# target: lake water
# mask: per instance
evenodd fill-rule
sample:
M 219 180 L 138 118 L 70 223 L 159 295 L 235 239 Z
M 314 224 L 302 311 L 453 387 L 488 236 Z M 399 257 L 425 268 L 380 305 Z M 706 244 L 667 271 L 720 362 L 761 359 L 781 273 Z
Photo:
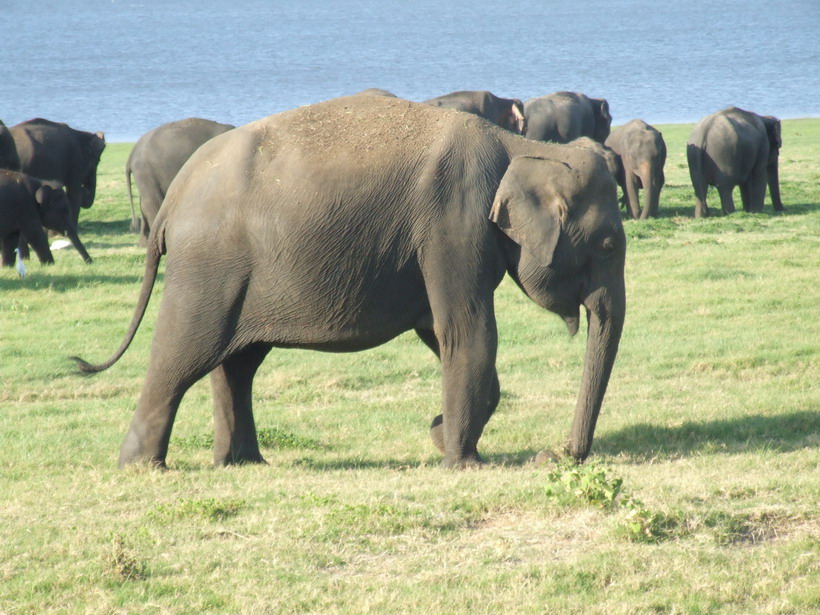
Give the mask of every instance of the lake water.
M 814 0 L 701 0 L 662 2 L 655 0 L 509 0 L 501 3 L 484 0 L 289 0 L 2 0 L 0 31 L 0 119 L 9 125 L 37 116 L 65 122 L 82 130 L 103 130 L 110 142 L 132 141 L 159 124 L 195 115 L 238 125 L 283 110 L 376 86 L 412 100 L 420 100 L 462 89 L 488 89 L 501 96 L 525 99 L 559 90 L 573 90 L 608 99 L 616 125 L 638 117 L 652 123 L 690 122 L 731 104 L 783 118 L 820 117 L 820 1 Z

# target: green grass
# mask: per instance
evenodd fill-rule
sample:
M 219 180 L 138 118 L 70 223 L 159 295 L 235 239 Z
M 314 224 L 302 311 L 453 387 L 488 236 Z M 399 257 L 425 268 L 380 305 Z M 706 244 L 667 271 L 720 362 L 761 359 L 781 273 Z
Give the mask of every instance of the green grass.
M 257 376 L 256 415 L 267 466 L 212 469 L 210 389 L 205 380 L 191 389 L 180 408 L 170 446 L 169 472 L 116 468 L 116 458 L 144 377 L 161 279 L 135 342 L 117 366 L 92 378 L 76 374 L 68 355 L 103 361 L 118 346 L 131 316 L 142 273 L 142 251 L 130 233 L 123 170 L 130 144 L 109 144 L 100 167 L 97 203 L 81 215 L 81 236 L 96 262 L 86 267 L 74 251 L 59 251 L 51 268 L 30 262 L 28 278 L 0 273 L 0 614 L 59 613 L 574 613 L 799 614 L 820 612 L 820 181 L 820 120 L 784 121 L 781 177 L 785 214 L 774 216 L 768 198 L 764 214 L 692 219 L 694 200 L 684 156 L 690 126 L 661 126 L 669 151 L 659 220 L 626 223 L 628 311 L 623 341 L 598 427 L 590 463 L 582 467 L 531 463 L 538 450 L 559 447 L 567 436 L 583 362 L 584 334 L 570 339 L 561 320 L 532 305 L 507 279 L 497 293 L 501 403 L 480 444 L 491 465 L 480 471 L 443 471 L 426 431 L 440 404 L 440 373 L 432 354 L 410 334 L 374 350 L 350 355 L 274 350 Z

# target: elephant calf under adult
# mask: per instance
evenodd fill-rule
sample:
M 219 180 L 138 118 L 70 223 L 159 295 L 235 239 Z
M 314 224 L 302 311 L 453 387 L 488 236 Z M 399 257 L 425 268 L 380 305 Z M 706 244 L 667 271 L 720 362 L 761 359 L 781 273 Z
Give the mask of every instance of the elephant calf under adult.
M 140 233 L 140 243 L 145 244 L 152 225 L 170 184 L 189 157 L 204 143 L 214 137 L 234 128 L 234 126 L 200 118 L 188 118 L 161 125 L 144 134 L 135 144 L 126 163 L 125 171 L 127 192 L 132 212 L 131 231 Z M 131 178 L 132 172 L 138 188 L 141 219 L 137 219 L 132 195 Z
M 69 125 L 39 118 L 13 125 L 10 130 L 14 139 L 20 162 L 20 170 L 24 173 L 37 178 L 56 182 L 64 186 L 70 203 L 74 224 L 78 224 L 80 209 L 91 207 L 95 199 L 97 166 L 106 145 L 103 132 L 92 133 L 73 129 Z
M 614 130 L 606 140 L 605 144 L 615 152 L 620 159 L 620 170 L 617 180 L 623 191 L 631 217 L 635 219 L 644 219 L 658 216 L 660 193 L 665 182 L 664 168 L 667 154 L 666 146 L 661 133 L 640 119 L 635 119 Z M 646 204 L 642 211 L 640 204 L 639 187 L 645 190 Z
M 440 359 L 443 379 L 443 415 L 434 419 L 431 436 L 444 452 L 447 467 L 482 463 L 476 445 L 500 398 L 495 364 L 497 339 L 493 292 L 507 272 L 534 302 L 562 317 L 573 334 L 578 330 L 580 305 L 586 308 L 589 323 L 585 367 L 568 450 L 579 461 L 587 456 L 620 339 L 625 311 L 624 268 L 625 238 L 617 202 L 616 186 L 602 159 L 588 150 L 525 140 L 471 115 L 387 97 L 353 96 L 304 107 L 256 121 L 212 139 L 197 150 L 173 181 L 149 238 L 144 277 L 135 313 L 122 345 L 106 363 L 94 366 L 76 358 L 84 372 L 109 368 L 127 349 L 145 312 L 162 254 L 167 254 L 164 287 L 145 384 L 120 454 L 120 466 L 142 460 L 164 467 L 175 412 L 187 388 L 210 372 L 214 402 L 215 432 L 214 463 L 261 462 L 252 412 L 252 383 L 257 369 L 272 347 L 348 352 L 376 347 L 413 328 Z
M 45 264 L 55 263 L 49 247 L 48 239 L 43 227 L 66 234 L 85 262 L 91 263 L 92 259 L 88 254 L 77 233 L 77 229 L 72 217 L 70 204 L 64 191 L 21 173 L 7 170 L 0 170 L 0 241 L 2 241 L 2 266 L 13 266 L 15 261 L 14 249 L 18 246 L 21 235 L 34 249 L 40 261 Z
M 736 211 L 732 195 L 735 186 L 739 185 L 744 211 L 762 213 L 764 204 L 767 183 L 775 211 L 783 211 L 779 185 L 779 153 L 782 143 L 780 120 L 771 116 L 763 116 L 735 107 L 729 107 L 700 120 L 694 127 L 687 144 L 687 153 L 690 175 L 696 198 L 694 217 L 704 217 L 710 215 L 706 199 L 708 185 L 716 186 L 720 196 L 723 213 L 728 214 Z
M 526 133 L 526 122 L 523 103 L 517 99 L 501 98 L 488 91 L 459 91 L 423 101 L 425 104 L 472 113 L 521 136 Z
M 524 105 L 524 113 L 527 125 L 526 137 L 534 140 L 561 143 L 568 143 L 580 137 L 589 137 L 603 144 L 609 135 L 612 118 L 607 100 L 602 98 L 592 98 L 580 93 L 563 91 L 527 100 Z

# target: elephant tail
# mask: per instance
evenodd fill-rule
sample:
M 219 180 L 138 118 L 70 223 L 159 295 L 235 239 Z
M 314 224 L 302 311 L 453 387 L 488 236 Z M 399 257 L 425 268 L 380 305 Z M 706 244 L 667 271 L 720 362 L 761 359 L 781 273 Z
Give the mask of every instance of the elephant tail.
M 127 161 L 125 169 L 126 187 L 128 197 L 131 209 L 132 218 L 130 228 L 131 232 L 135 233 L 139 233 L 140 229 L 140 222 L 137 218 L 133 200 L 131 180 L 132 173 L 131 164 L 131 158 L 133 154 L 133 150 Z
M 157 276 L 160 260 L 165 251 L 164 246 L 164 230 L 163 226 L 157 226 L 152 232 L 149 238 L 145 264 L 145 270 L 137 303 L 129 328 L 122 343 L 110 359 L 100 364 L 92 364 L 77 356 L 69 357 L 74 361 L 81 372 L 91 374 L 106 370 L 119 360 L 130 345 L 137 331 L 144 316 Z

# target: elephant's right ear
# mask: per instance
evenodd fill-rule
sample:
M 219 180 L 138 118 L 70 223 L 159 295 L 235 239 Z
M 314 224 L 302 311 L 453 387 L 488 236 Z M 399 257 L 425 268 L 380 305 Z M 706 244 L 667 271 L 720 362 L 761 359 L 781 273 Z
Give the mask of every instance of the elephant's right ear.
M 54 189 L 47 185 L 43 185 L 37 189 L 34 196 L 36 201 L 39 205 L 45 205 L 51 200 Z
M 547 266 L 552 263 L 563 223 L 566 219 L 568 209 L 566 201 L 551 184 L 550 176 L 566 170 L 557 168 L 561 163 L 541 158 L 520 156 L 513 159 L 498 187 L 489 217 L 507 236 L 535 257 L 541 265 Z

